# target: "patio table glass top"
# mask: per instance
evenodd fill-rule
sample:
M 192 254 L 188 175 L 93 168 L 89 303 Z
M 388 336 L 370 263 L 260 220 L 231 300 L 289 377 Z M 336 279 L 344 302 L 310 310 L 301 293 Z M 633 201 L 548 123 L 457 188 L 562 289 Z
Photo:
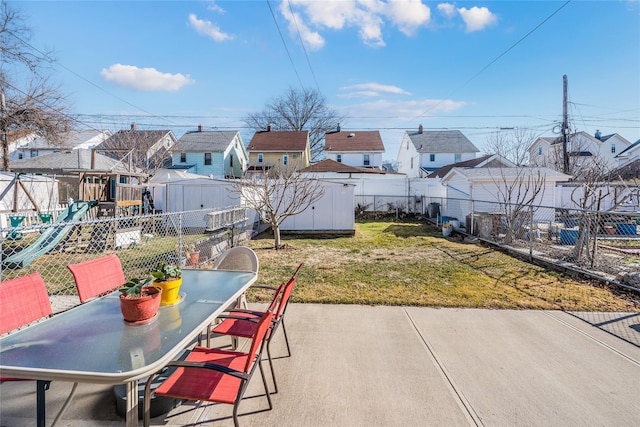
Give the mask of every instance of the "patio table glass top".
M 159 369 L 193 341 L 198 334 L 230 303 L 240 296 L 257 277 L 256 273 L 214 270 L 190 270 L 184 269 L 179 303 L 169 306 L 161 306 L 158 315 L 147 324 L 139 325 L 128 324 L 123 320 L 119 303 L 119 293 L 114 293 L 78 306 L 68 311 L 9 335 L 0 340 L 0 373 L 5 376 L 50 380 L 68 380 L 99 383 L 115 383 L 129 381 L 143 377 L 155 369 Z

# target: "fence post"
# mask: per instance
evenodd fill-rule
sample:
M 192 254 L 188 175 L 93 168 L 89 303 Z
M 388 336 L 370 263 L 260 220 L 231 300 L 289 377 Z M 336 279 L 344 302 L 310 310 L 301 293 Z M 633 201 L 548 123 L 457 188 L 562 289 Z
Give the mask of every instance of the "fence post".
M 533 215 L 533 203 L 531 203 L 530 206 L 530 218 L 529 239 L 529 261 L 532 262 L 533 260 L 533 251 L 534 233 L 533 224 L 534 226 Z
M 472 198 L 471 203 L 471 217 L 470 234 L 473 235 L 474 235 L 474 222 L 475 212 L 474 214 L 475 208 L 474 209 L 475 203 L 475 202 Z

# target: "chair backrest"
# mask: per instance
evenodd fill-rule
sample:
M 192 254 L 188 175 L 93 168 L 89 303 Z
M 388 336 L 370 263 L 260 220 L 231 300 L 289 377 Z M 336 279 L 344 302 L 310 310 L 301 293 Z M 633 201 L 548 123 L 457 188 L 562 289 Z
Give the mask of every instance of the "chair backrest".
M 52 309 L 47 290 L 43 279 L 39 273 L 33 273 L 22 277 L 0 282 L 0 334 L 2 334 L 52 314 Z
M 68 265 L 68 269 L 73 273 L 80 300 L 83 303 L 89 299 L 105 294 L 123 285 L 126 281 L 122 266 L 118 256 L 114 254 L 108 255 L 81 263 Z
M 258 326 L 254 335 L 252 338 L 251 346 L 247 354 L 250 355 L 249 356 L 245 365 L 244 370 L 245 373 L 249 371 L 252 365 L 256 360 L 261 352 L 263 344 L 264 344 L 265 338 L 273 317 L 273 312 L 267 311 L 264 316 L 261 317 L 258 323 Z
M 239 271 L 258 272 L 259 268 L 259 262 L 256 253 L 250 248 L 242 246 L 238 246 L 229 249 L 222 253 L 216 260 L 212 269 Z
M 290 279 L 285 285 L 282 295 L 280 303 L 274 316 L 276 319 L 280 319 L 283 315 L 285 311 L 290 297 L 297 282 L 297 278 L 298 274 L 302 267 L 303 267 L 304 263 L 301 263 L 297 268 Z

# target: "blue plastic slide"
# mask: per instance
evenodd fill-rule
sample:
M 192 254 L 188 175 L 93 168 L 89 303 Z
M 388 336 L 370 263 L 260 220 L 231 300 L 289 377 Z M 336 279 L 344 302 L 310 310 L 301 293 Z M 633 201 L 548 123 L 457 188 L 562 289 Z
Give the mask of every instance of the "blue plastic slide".
M 19 252 L 3 260 L 2 264 L 4 268 L 16 269 L 25 267 L 31 264 L 37 258 L 55 248 L 59 243 L 73 227 L 73 223 L 78 221 L 88 212 L 90 208 L 97 204 L 97 201 L 76 201 L 59 215 L 55 223 L 44 230 L 44 231 L 36 241 Z

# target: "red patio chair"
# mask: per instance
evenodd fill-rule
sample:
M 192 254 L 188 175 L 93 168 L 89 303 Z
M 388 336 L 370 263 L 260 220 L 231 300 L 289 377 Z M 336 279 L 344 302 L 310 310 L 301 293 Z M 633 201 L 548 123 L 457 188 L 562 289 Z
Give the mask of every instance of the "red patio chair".
M 125 276 L 118 256 L 114 254 L 110 254 L 105 256 L 76 264 L 72 264 L 67 266 L 70 271 L 73 274 L 81 303 L 93 298 L 100 296 L 115 290 L 126 282 Z
M 255 368 L 259 367 L 269 406 L 272 410 L 272 404 L 261 361 L 261 355 L 267 332 L 271 323 L 273 313 L 267 313 L 264 317 L 246 320 L 257 324 L 248 353 L 197 346 L 190 352 L 185 359 L 172 362 L 166 366 L 178 368 L 152 392 L 156 396 L 165 396 L 188 400 L 214 402 L 234 405 L 233 414 L 234 425 L 238 427 L 238 408 Z M 150 404 L 152 377 L 147 382 L 145 389 L 144 410 L 144 426 L 148 427 L 150 423 Z
M 43 279 L 40 274 L 36 272 L 25 276 L 0 282 L 0 334 L 3 334 L 49 316 L 53 313 L 47 290 Z M 45 419 L 45 392 L 49 387 L 51 381 L 37 380 L 37 410 L 39 419 Z M 71 392 L 54 420 L 54 425 L 68 406 L 77 387 L 77 383 L 74 383 Z M 11 381 L 31 381 L 27 379 L 0 377 L 0 382 Z
M 230 311 L 230 316 L 221 316 L 222 322 L 215 326 L 212 331 L 215 334 L 228 335 L 234 337 L 250 338 L 255 332 L 255 323 L 247 322 L 247 318 L 257 318 L 261 317 L 275 309 L 275 313 L 272 320 L 272 323 L 267 334 L 267 354 L 274 384 L 274 393 L 278 391 L 270 349 L 270 343 L 279 325 L 282 324 L 287 350 L 287 357 L 291 356 L 290 348 L 284 322 L 284 314 L 296 283 L 298 274 L 304 264 L 302 262 L 297 268 L 287 283 L 277 288 L 272 301 L 270 305 L 266 311 L 235 309 Z M 260 286 L 253 287 L 273 289 L 272 287 Z M 276 303 L 278 308 L 274 308 Z

